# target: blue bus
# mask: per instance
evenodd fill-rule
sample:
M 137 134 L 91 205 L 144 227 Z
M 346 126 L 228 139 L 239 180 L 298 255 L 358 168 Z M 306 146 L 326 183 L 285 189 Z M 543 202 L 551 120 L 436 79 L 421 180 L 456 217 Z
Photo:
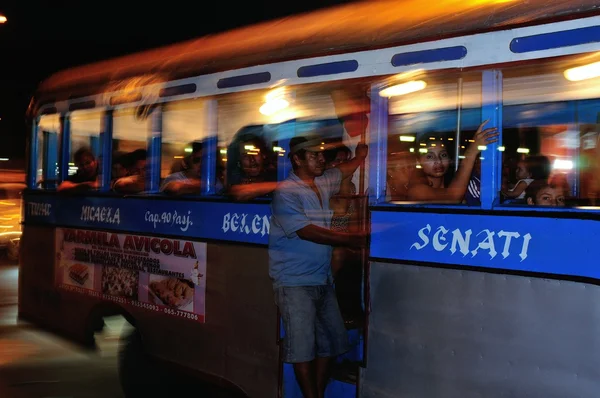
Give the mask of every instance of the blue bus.
M 600 228 L 600 139 L 600 15 L 595 1 L 440 1 L 428 8 L 415 0 L 358 2 L 273 21 L 58 72 L 41 83 L 29 107 L 28 174 L 20 252 L 19 317 L 90 347 L 107 317 L 122 315 L 133 328 L 123 339 L 120 370 L 126 397 L 146 395 L 166 379 L 161 370 L 169 365 L 244 396 L 264 398 L 301 397 L 291 366 L 280 360 L 281 341 L 285 339 L 268 274 L 269 184 L 284 180 L 290 172 L 289 139 L 316 130 L 353 151 L 360 139 L 368 142 L 370 155 L 351 181 L 355 189 L 341 199 L 352 205 L 352 227 L 371 233 L 367 249 L 344 254 L 336 286 L 353 349 L 337 360 L 326 397 L 596 397 L 600 386 L 600 331 L 598 273 L 591 251 Z M 499 131 L 498 141 L 481 143 L 477 131 L 483 122 Z M 194 174 L 194 183 L 179 192 L 181 180 Z M 86 177 L 87 170 L 95 170 L 93 182 Z

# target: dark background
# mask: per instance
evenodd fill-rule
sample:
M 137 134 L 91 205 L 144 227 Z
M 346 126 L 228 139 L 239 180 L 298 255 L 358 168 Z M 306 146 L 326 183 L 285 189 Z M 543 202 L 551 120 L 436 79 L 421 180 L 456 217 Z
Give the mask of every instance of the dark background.
M 309 0 L 300 2 L 280 1 L 186 1 L 174 0 L 153 2 L 126 1 L 97 1 L 73 0 L 51 1 L 3 0 L 0 4 L 0 14 L 5 15 L 9 22 L 0 25 L 0 157 L 21 158 L 25 157 L 25 137 L 27 133 L 25 118 L 26 109 L 37 85 L 53 73 L 66 68 L 173 43 L 254 23 L 350 2 L 349 0 Z

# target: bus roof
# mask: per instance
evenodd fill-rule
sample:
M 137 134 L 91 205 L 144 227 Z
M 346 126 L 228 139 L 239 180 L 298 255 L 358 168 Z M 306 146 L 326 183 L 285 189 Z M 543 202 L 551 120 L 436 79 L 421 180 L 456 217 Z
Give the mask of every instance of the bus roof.
M 404 0 L 400 1 L 367 1 L 338 6 L 244 27 L 171 45 L 98 62 L 57 72 L 41 83 L 35 100 L 59 100 L 101 93 L 110 89 L 117 82 L 136 77 L 151 76 L 162 81 L 287 60 L 381 47 L 399 45 L 535 23 L 541 23 L 551 20 L 566 19 L 585 14 L 600 13 L 597 0 L 550 1 L 546 0 L 437 0 L 434 6 L 423 6 L 422 0 Z

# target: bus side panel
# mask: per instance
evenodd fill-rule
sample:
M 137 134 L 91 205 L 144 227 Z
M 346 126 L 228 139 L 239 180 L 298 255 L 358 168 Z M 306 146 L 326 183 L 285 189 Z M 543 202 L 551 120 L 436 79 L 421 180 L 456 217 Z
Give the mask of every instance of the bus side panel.
M 207 248 L 206 323 L 199 323 L 165 315 L 139 314 L 138 321 L 148 349 L 156 356 L 187 366 L 201 372 L 221 377 L 239 387 L 251 397 L 272 398 L 277 397 L 278 374 L 277 315 L 272 286 L 268 276 L 268 248 L 235 244 L 220 244 L 208 243 Z
M 20 243 L 19 300 L 19 318 L 32 322 L 69 337 L 80 343 L 88 345 L 93 343 L 92 336 L 87 332 L 85 323 L 95 300 L 76 294 L 57 290 L 55 284 L 55 229 L 51 227 L 44 227 L 25 225 L 24 230 Z
M 598 286 L 564 281 L 389 263 L 373 262 L 371 266 L 370 293 L 371 303 L 368 336 L 367 368 L 361 371 L 360 396 L 365 398 L 402 397 L 430 397 L 459 398 L 481 396 L 486 398 L 516 396 L 559 398 L 570 396 L 596 398 L 600 389 L 600 290 Z

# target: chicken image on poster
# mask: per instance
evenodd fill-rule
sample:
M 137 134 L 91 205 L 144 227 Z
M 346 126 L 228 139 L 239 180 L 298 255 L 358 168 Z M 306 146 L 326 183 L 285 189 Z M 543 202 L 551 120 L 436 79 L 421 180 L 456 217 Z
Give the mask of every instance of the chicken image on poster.
M 65 274 L 63 277 L 64 283 L 68 285 L 79 287 L 86 289 L 93 289 L 94 283 L 94 269 L 93 265 L 89 265 L 84 263 L 78 262 L 74 262 L 69 265 L 64 264 L 62 268 Z
M 151 303 L 157 304 L 185 311 L 193 312 L 194 298 L 194 284 L 190 280 L 171 277 L 164 277 L 156 275 L 151 275 L 149 285 L 149 298 Z
M 206 244 L 185 239 L 169 238 L 110 232 L 63 228 L 58 228 L 56 236 L 56 282 L 58 287 L 80 294 L 90 295 L 99 300 L 110 300 L 121 305 L 132 306 L 142 310 L 156 311 L 168 315 L 201 322 L 205 322 L 206 266 Z
M 102 293 L 114 296 L 129 298 L 130 299 L 137 300 L 138 296 L 139 272 L 134 270 L 105 266 L 102 269 Z

